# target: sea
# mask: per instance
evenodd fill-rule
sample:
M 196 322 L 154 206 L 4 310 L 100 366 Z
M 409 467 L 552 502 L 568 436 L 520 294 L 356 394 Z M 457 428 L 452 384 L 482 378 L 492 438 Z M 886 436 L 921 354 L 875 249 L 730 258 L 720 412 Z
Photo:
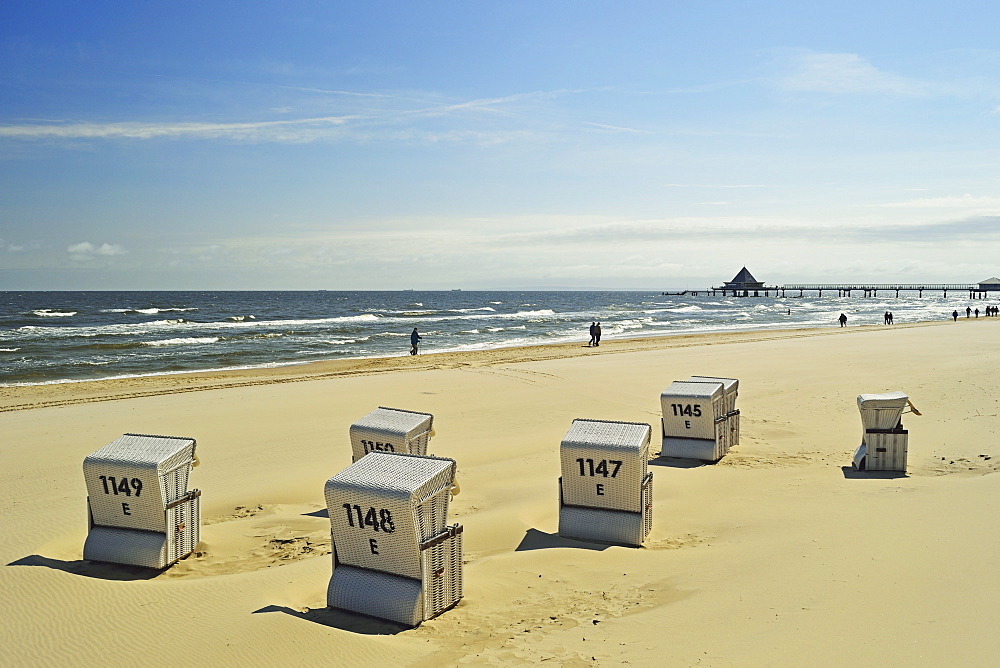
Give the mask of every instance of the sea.
M 212 291 L 0 292 L 0 386 L 58 383 L 215 370 L 246 369 L 300 364 L 321 360 L 408 356 L 411 330 L 418 328 L 421 354 L 570 342 L 587 343 L 590 323 L 600 321 L 603 341 L 632 337 L 786 328 L 837 327 L 840 313 L 848 315 L 848 326 L 883 323 L 884 312 L 892 311 L 895 323 L 949 319 L 953 309 L 984 308 L 987 302 L 958 295 L 883 294 L 876 297 L 803 296 L 737 297 L 633 291 L 451 291 Z

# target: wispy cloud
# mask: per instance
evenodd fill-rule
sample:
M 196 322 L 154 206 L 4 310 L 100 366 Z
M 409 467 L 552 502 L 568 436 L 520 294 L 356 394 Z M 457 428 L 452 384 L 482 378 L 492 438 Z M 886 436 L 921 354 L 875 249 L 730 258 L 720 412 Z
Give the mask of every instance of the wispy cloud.
M 67 251 L 74 259 L 84 259 L 96 256 L 116 256 L 128 253 L 123 246 L 116 244 L 103 243 L 98 246 L 90 242 L 82 242 L 68 247 Z
M 681 188 L 708 188 L 731 189 L 764 188 L 773 187 L 762 184 L 694 184 L 668 183 L 664 187 Z
M 225 122 L 152 122 L 130 121 L 103 123 L 57 119 L 24 119 L 22 123 L 0 125 L 0 139 L 29 141 L 50 140 L 151 140 L 155 139 L 184 140 L 214 139 L 247 142 L 304 143 L 322 140 L 344 140 L 369 141 L 378 137 L 392 141 L 465 142 L 487 145 L 507 142 L 530 133 L 537 124 L 536 115 L 538 104 L 572 91 L 536 91 L 499 97 L 481 98 L 455 102 L 438 102 L 425 97 L 408 97 L 329 90 L 298 88 L 312 92 L 380 99 L 378 105 L 337 115 L 313 115 L 303 118 Z M 287 116 L 293 113 L 295 107 L 269 105 L 271 113 Z M 507 127 L 499 128 L 485 118 L 506 118 Z M 448 119 L 448 125 L 422 123 L 424 119 Z
M 920 198 L 912 200 L 882 204 L 882 206 L 890 208 L 933 208 L 956 209 L 1000 209 L 1000 197 L 982 196 L 975 196 L 967 193 L 961 196 L 949 196 L 929 198 Z
M 585 125 L 608 131 L 635 134 L 652 134 L 650 131 L 625 127 L 611 125 L 592 122 L 586 122 Z
M 927 84 L 878 69 L 859 55 L 850 53 L 808 53 L 797 55 L 792 65 L 792 71 L 778 80 L 778 85 L 786 90 L 841 94 L 856 93 L 919 96 L 927 93 Z
M 118 123 L 60 122 L 0 126 L 0 137 L 29 140 L 48 139 L 139 139 L 226 138 L 240 140 L 290 140 L 307 141 L 326 129 L 343 125 L 350 117 L 331 116 L 327 117 L 294 120 L 230 123 L 154 123 L 122 122 Z

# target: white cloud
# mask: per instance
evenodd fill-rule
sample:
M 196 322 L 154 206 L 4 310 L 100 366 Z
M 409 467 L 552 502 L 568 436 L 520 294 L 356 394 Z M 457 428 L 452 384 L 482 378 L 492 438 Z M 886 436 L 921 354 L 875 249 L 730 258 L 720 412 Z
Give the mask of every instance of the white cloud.
M 126 249 L 120 245 L 116 244 L 103 243 L 99 246 L 88 242 L 82 242 L 68 247 L 67 252 L 76 259 L 82 259 L 95 256 L 115 256 L 127 253 Z
M 0 238 L 0 250 L 4 250 L 9 253 L 17 253 L 25 251 L 27 247 L 24 245 L 17 245 L 6 242 L 4 239 Z
M 807 53 L 797 57 L 792 72 L 779 80 L 779 85 L 783 88 L 790 90 L 829 93 L 866 93 L 918 95 L 927 93 L 926 84 L 879 70 L 857 54 L 845 53 Z
M 922 198 L 899 202 L 887 203 L 881 206 L 892 208 L 935 208 L 958 209 L 973 209 L 977 210 L 992 209 L 1000 209 L 1000 198 L 988 196 L 974 196 L 967 193 L 961 196 L 950 196 L 930 198 Z

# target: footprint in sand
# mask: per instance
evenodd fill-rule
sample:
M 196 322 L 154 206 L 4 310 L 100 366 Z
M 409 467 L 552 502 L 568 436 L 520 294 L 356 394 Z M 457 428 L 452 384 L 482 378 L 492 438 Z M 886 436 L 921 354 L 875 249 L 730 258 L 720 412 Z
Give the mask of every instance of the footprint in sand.
M 979 454 L 978 456 L 971 458 L 934 455 L 929 461 L 922 462 L 920 466 L 914 467 L 910 473 L 919 476 L 963 475 L 982 476 L 1000 471 L 1000 458 L 996 458 L 990 454 Z
M 203 522 L 201 542 L 195 552 L 165 571 L 161 578 L 216 576 L 249 572 L 280 566 L 300 560 L 323 556 L 331 554 L 330 525 L 323 509 L 313 504 L 305 505 L 272 505 L 238 506 L 228 515 L 208 519 Z

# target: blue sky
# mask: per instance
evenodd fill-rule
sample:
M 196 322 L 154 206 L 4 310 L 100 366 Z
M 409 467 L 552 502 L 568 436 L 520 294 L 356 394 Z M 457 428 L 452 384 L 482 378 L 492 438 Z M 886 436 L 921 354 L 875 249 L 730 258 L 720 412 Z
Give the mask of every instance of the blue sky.
M 0 5 L 0 289 L 198 289 L 699 288 L 731 279 L 744 264 L 764 282 L 974 282 L 1000 273 L 1000 6 L 990 2 L 425 2 L 415 3 L 269 2 L 41 2 Z

